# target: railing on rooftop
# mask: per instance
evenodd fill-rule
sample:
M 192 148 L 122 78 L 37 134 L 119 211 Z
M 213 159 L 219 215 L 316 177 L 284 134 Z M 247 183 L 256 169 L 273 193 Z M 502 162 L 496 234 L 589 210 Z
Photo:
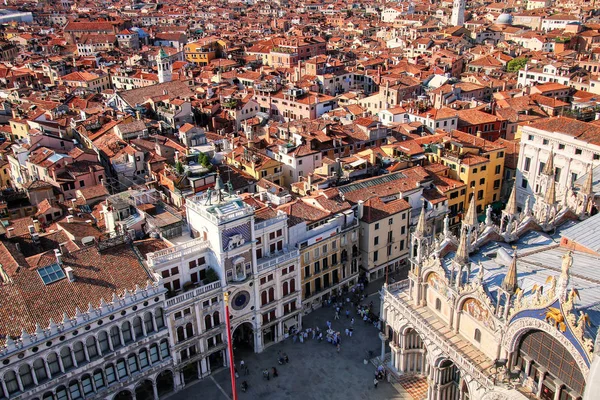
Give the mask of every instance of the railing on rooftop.
M 205 294 L 221 288 L 221 281 L 215 281 L 215 282 L 199 287 L 192 291 L 189 291 L 166 300 L 166 308 L 172 307 L 178 304 L 191 299 L 200 297 Z
M 291 250 L 284 250 L 280 252 L 274 254 L 268 257 L 264 257 L 258 260 L 257 261 L 257 265 L 258 273 L 268 268 L 285 263 L 286 262 L 294 259 L 299 256 L 299 249 L 293 249 Z
M 147 256 L 149 265 L 154 267 L 167 262 L 180 259 L 190 254 L 200 252 L 208 248 L 210 243 L 200 238 L 197 238 L 176 246 L 168 248 L 151 253 Z
M 261 222 L 255 223 L 255 231 L 257 230 L 261 230 L 268 227 L 286 220 L 287 218 L 287 214 L 280 214 L 282 215 L 277 215 L 277 216 Z

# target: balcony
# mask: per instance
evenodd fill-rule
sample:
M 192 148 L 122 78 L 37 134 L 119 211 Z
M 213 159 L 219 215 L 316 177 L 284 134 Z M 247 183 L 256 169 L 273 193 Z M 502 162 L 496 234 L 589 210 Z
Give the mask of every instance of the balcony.
M 150 266 L 154 268 L 171 261 L 182 262 L 183 258 L 190 254 L 201 252 L 209 247 L 209 242 L 202 239 L 194 239 L 177 246 L 171 247 L 148 254 L 147 259 Z
M 173 307 L 183 302 L 201 297 L 204 295 L 214 291 L 220 290 L 221 286 L 221 281 L 216 281 L 214 282 L 197 288 L 171 298 L 166 301 L 166 307 L 167 311 L 170 307 Z
M 258 260 L 257 259 L 258 269 L 258 273 L 264 270 L 284 263 L 298 258 L 299 254 L 299 250 L 297 249 L 290 250 L 284 249 L 283 251 L 273 254 L 268 257 L 264 257 Z

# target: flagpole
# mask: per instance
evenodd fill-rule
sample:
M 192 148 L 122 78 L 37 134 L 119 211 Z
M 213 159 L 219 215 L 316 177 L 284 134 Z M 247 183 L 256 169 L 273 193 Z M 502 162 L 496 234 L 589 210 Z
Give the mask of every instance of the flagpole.
M 232 390 L 233 400 L 238 400 L 237 393 L 235 374 L 235 364 L 234 360 L 232 339 L 230 322 L 229 305 L 229 293 L 225 291 L 223 295 L 225 304 L 225 318 L 227 334 L 227 345 L 229 356 L 230 366 L 230 373 Z

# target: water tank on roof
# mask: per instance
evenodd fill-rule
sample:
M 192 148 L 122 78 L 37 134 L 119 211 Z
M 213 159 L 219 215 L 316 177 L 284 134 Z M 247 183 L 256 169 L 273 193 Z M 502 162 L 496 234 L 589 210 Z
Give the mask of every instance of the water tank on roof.
M 81 241 L 84 246 L 87 246 L 92 244 L 95 242 L 95 238 L 92 236 L 88 236 L 83 238 L 82 237 Z
M 513 20 L 513 18 L 511 14 L 507 13 L 503 13 L 499 15 L 496 21 L 496 24 L 503 25 L 511 25 Z

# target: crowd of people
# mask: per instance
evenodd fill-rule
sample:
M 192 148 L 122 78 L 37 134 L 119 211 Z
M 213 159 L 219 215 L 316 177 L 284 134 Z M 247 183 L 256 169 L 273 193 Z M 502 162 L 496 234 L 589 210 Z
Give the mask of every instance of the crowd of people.
M 366 298 L 365 290 L 368 284 L 366 281 L 361 281 L 348 290 L 339 291 L 326 300 L 324 300 L 323 307 L 333 308 L 334 312 L 333 321 L 341 321 L 335 324 L 345 323 L 345 328 L 341 330 L 334 329 L 332 320 L 326 320 L 326 326 L 322 328 L 318 326 L 298 330 L 293 327 L 289 329 L 287 336 L 291 336 L 293 342 L 302 344 L 307 341 L 325 342 L 332 345 L 336 348 L 337 353 L 341 352 L 342 331 L 347 338 L 352 338 L 356 320 L 363 320 L 364 324 L 373 324 L 379 331 L 381 327 L 381 321 L 374 309 L 373 301 L 363 303 Z M 262 370 L 263 380 L 269 380 L 278 376 L 278 371 L 274 366 L 270 369 L 266 368 Z M 374 388 L 377 388 L 377 383 L 385 378 L 386 372 L 382 365 L 375 371 Z M 289 358 L 286 353 L 279 351 L 277 361 L 280 366 L 289 363 Z M 242 360 L 240 366 L 243 372 L 247 375 L 248 368 Z M 242 389 L 245 393 L 248 388 L 248 382 L 242 381 Z

